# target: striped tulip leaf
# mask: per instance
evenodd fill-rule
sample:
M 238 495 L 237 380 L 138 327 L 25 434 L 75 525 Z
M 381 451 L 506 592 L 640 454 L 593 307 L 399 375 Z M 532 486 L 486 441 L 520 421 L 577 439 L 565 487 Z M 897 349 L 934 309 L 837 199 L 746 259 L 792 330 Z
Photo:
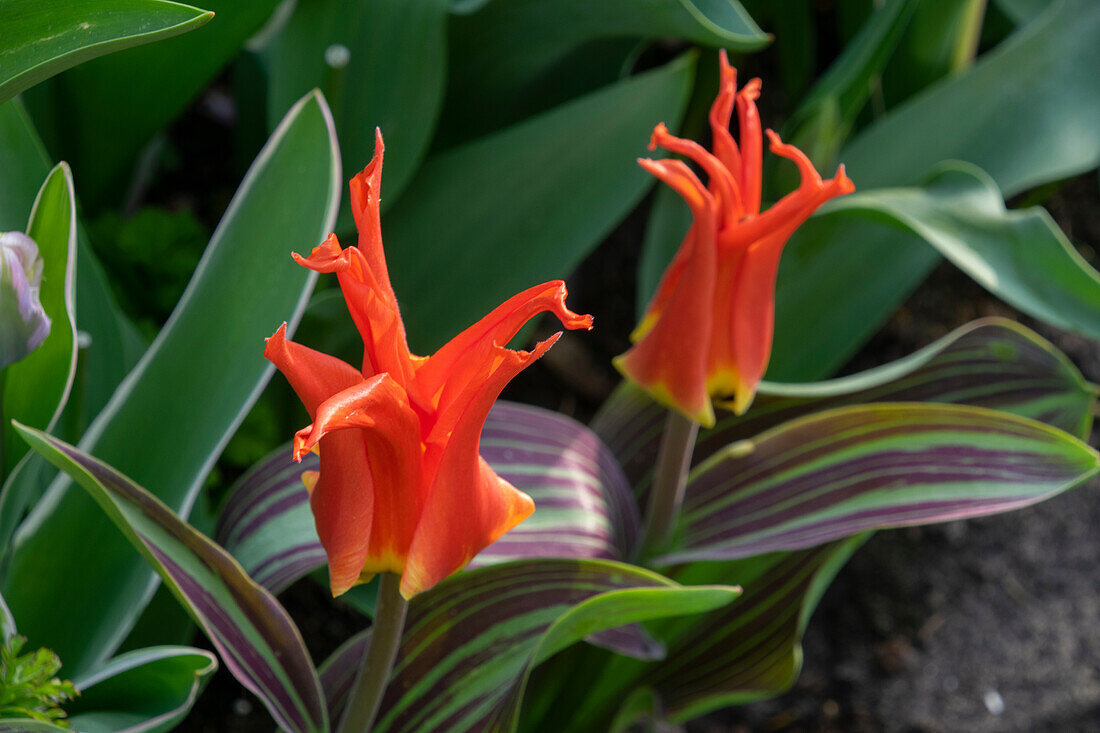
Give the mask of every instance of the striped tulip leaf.
M 643 682 L 657 691 L 666 716 L 675 721 L 685 721 L 714 709 L 774 696 L 789 688 L 799 675 L 802 659 L 800 643 L 806 624 L 821 595 L 849 557 L 868 537 L 863 535 L 792 553 L 775 553 L 722 564 L 696 564 L 688 567 L 684 575 L 697 574 L 690 582 L 717 577 L 739 577 L 744 590 L 741 599 L 727 607 L 683 620 L 671 619 L 656 633 L 669 643 L 669 653 L 664 663 L 643 667 Z
M 731 443 L 749 438 L 786 421 L 824 409 L 880 401 L 910 401 L 963 404 L 1000 410 L 1042 421 L 1083 438 L 1088 435 L 1096 393 L 1064 355 L 1036 334 L 1017 323 L 999 317 L 972 322 L 902 360 L 847 377 L 809 384 L 763 383 L 750 412 L 740 417 L 725 412 L 713 429 L 700 431 L 694 459 L 697 464 Z M 661 434 L 665 410 L 636 388 L 624 383 L 606 403 L 592 425 L 622 464 L 637 493 L 648 492 L 652 462 Z
M 62 3 L 43 3 L 36 0 L 6 0 L 0 7 L 0 23 L 5 29 L 5 59 L 0 78 L 0 103 L 45 79 L 77 64 L 104 54 L 183 33 L 205 24 L 215 14 L 189 6 L 163 0 L 97 0 Z
M 810 547 L 872 529 L 932 523 L 1007 511 L 1041 501 L 1075 486 L 1100 471 L 1100 458 L 1091 447 L 1069 434 L 1034 420 L 974 406 L 910 403 L 875 403 L 834 409 L 793 420 L 716 453 L 691 472 L 673 548 L 655 561 L 658 566 L 701 560 L 725 560 Z
M 682 586 L 642 568 L 606 560 L 542 558 L 505 563 L 458 574 L 415 598 L 410 605 L 405 631 L 392 678 L 387 689 L 374 733 L 449 731 L 515 731 L 530 670 L 553 655 L 590 634 L 618 626 L 660 618 L 701 613 L 725 606 L 737 597 L 739 589 L 728 586 Z M 346 644 L 322 666 L 321 673 L 333 720 L 338 718 L 370 634 L 361 635 Z
M 217 669 L 217 657 L 209 651 L 189 647 L 163 646 L 136 650 L 118 656 L 93 673 L 73 681 L 81 696 L 65 706 L 72 728 L 83 733 L 142 733 L 171 730 L 190 710 L 208 679 Z
M 277 723 L 288 731 L 321 731 L 327 729 L 327 718 L 317 675 L 297 627 L 271 593 L 254 582 L 228 552 L 187 524 L 159 499 L 112 468 L 72 446 L 42 432 L 16 424 L 29 445 L 83 487 L 135 548 L 140 552 L 207 635 L 232 675 L 261 699 Z
M 479 567 L 519 558 L 550 557 L 622 559 L 632 552 L 638 529 L 637 509 L 619 465 L 595 434 L 576 421 L 540 408 L 499 401 L 490 412 L 482 434 L 481 453 L 500 475 L 533 497 L 537 508 L 534 515 L 476 557 L 469 567 Z M 215 535 L 258 583 L 277 593 L 297 579 L 325 563 L 325 556 L 317 537 L 306 491 L 300 479 L 302 471 L 319 469 L 317 455 L 308 454 L 299 465 L 291 462 L 289 448 L 277 451 L 250 470 L 232 490 Z

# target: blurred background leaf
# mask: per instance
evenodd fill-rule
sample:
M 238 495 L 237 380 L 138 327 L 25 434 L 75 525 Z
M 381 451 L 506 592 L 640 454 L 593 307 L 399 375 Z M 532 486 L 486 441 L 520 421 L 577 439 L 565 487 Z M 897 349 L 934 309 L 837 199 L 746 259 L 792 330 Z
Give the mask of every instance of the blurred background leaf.
M 5 32 L 4 62 L 0 74 L 0 103 L 59 72 L 95 57 L 134 46 L 184 33 L 208 22 L 214 14 L 190 6 L 163 0 L 87 0 L 45 3 L 34 0 L 6 0 L 0 7 L 0 22 Z

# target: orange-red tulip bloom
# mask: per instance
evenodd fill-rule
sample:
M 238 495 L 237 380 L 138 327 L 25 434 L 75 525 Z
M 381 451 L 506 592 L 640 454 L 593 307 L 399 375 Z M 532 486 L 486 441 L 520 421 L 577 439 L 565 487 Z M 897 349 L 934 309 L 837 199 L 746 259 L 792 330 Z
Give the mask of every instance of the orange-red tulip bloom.
M 551 310 L 568 328 L 591 328 L 592 317 L 573 313 L 565 307 L 566 288 L 561 281 L 548 282 L 515 295 L 429 357 L 411 355 L 384 258 L 379 217 L 379 199 L 383 144 L 379 133 L 374 160 L 351 181 L 351 202 L 359 234 L 359 247 L 342 248 L 332 235 L 306 258 L 293 255 L 300 264 L 319 272 L 336 273 L 349 309 L 365 345 L 361 371 L 340 360 L 286 340 L 283 326 L 268 340 L 264 355 L 284 373 L 314 421 L 295 435 L 294 457 L 298 459 L 319 444 L 320 471 L 305 477 L 318 534 L 329 560 L 332 591 L 335 596 L 383 571 L 401 574 L 401 593 L 406 599 L 430 588 L 468 563 L 477 553 L 529 516 L 535 508 L 531 499 L 498 476 L 479 454 L 480 434 L 489 409 L 507 382 L 554 344 L 560 332 L 526 353 L 504 347 L 530 317 Z
M 662 123 L 655 128 L 649 149 L 659 146 L 692 159 L 710 178 L 706 187 L 689 167 L 679 160 L 639 160 L 641 166 L 673 188 L 690 205 L 694 222 L 675 257 L 667 269 L 645 315 L 632 336 L 635 346 L 615 360 L 619 369 L 661 402 L 708 427 L 715 423 L 711 399 L 728 400 L 738 415 L 748 409 L 770 357 L 774 318 L 774 288 L 781 251 L 793 232 L 826 200 L 855 190 L 841 166 L 834 178 L 823 181 L 808 158 L 796 148 L 782 143 L 775 133 L 767 129 L 771 152 L 794 161 L 802 178 L 798 188 L 761 213 L 762 134 L 756 103 L 761 83 L 755 78 L 737 92 L 736 73 L 722 52 L 720 88 L 709 115 L 713 138 L 713 153 L 690 140 L 673 137 Z M 736 106 L 741 146 L 734 140 L 728 128 Z

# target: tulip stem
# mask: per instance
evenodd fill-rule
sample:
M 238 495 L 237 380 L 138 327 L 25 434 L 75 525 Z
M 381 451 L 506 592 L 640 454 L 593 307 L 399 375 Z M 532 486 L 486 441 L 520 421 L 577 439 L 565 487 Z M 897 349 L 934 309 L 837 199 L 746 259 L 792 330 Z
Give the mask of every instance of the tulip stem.
M 365 733 L 371 730 L 379 711 L 383 695 L 390 677 L 402 636 L 408 604 L 400 594 L 400 575 L 393 573 L 382 573 L 380 577 L 378 600 L 371 638 L 339 729 L 340 733 Z
M 650 550 L 657 548 L 667 541 L 679 517 L 692 456 L 699 425 L 675 410 L 669 410 L 659 449 L 646 512 L 643 547 Z

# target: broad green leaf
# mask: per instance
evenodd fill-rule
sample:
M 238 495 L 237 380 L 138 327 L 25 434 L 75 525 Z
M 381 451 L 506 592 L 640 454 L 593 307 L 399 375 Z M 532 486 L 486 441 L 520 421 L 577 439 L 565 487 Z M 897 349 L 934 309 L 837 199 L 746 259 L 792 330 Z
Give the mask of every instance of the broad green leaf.
M 1100 470 L 1100 455 L 1081 440 L 1037 421 L 972 406 L 911 403 L 876 403 L 835 409 L 793 420 L 717 452 L 691 472 L 673 544 L 654 562 L 659 566 L 706 560 L 727 560 L 811 547 L 873 529 L 933 523 L 1002 512 L 1036 503 L 1076 486 Z
M 273 368 L 262 358 L 262 343 L 284 317 L 296 324 L 315 278 L 287 256 L 291 249 L 307 249 L 330 232 L 339 195 L 339 160 L 328 110 L 321 96 L 311 93 L 292 110 L 253 164 L 215 233 L 181 301 L 157 339 L 83 437 L 79 446 L 149 486 L 175 511 L 187 514 L 209 469 L 270 376 Z M 20 529 L 4 586 L 5 596 L 31 642 L 51 647 L 62 657 L 69 675 L 81 675 L 106 659 L 125 637 L 155 587 L 155 577 L 108 523 L 64 477 L 56 481 Z
M 879 8 L 866 22 L 801 103 L 784 127 L 785 139 L 802 149 L 820 169 L 832 169 L 836 163 L 836 157 L 875 87 L 875 81 L 890 58 L 917 5 L 919 0 L 892 0 Z M 780 175 L 783 187 L 769 183 L 769 190 L 780 194 L 798 184 L 792 176 Z
M 30 720 L 16 720 L 6 719 L 0 721 L 0 733 L 65 733 L 71 731 L 71 729 L 48 723 Z
M 133 327 L 119 310 L 109 289 L 104 275 L 78 226 L 78 245 L 76 259 L 76 302 L 77 328 L 89 345 L 80 349 L 71 397 L 56 431 L 69 436 L 79 435 L 87 421 L 99 410 L 140 355 L 133 347 Z M 0 230 L 10 230 L 23 227 L 42 180 L 51 171 L 47 155 L 18 99 L 0 105 Z M 10 547 L 10 539 L 21 517 L 20 500 L 26 493 L 12 489 L 0 495 L 0 554 L 5 554 Z M 32 484 L 31 494 L 41 491 L 47 478 L 43 472 L 20 477 Z
M 621 559 L 632 553 L 639 526 L 636 507 L 621 469 L 603 444 L 586 427 L 566 417 L 539 408 L 499 401 L 490 412 L 481 435 L 481 453 L 498 474 L 535 499 L 536 513 L 473 559 L 472 568 L 523 558 L 550 557 Z M 309 453 L 300 464 L 291 462 L 289 445 L 255 466 L 236 484 L 221 515 L 216 537 L 258 583 L 277 593 L 301 577 L 327 561 L 316 534 L 308 496 L 300 477 L 303 471 L 319 469 L 318 456 Z
M 252 581 L 225 550 L 183 521 L 169 506 L 113 468 L 66 443 L 41 432 L 18 425 L 20 432 L 33 448 L 82 486 L 126 539 L 156 571 L 204 631 L 235 678 L 261 699 L 278 724 L 289 731 L 322 731 L 328 727 L 317 674 L 296 626 L 274 596 Z
M 882 90 L 884 102 L 888 107 L 906 99 L 938 80 L 967 67 L 972 63 L 978 47 L 987 0 L 921 0 L 882 76 Z
M 1007 211 L 995 183 L 982 171 L 968 164 L 954 163 L 940 167 L 924 187 L 874 190 L 845 197 L 828 206 L 823 215 L 838 212 L 858 212 L 910 231 L 919 236 L 991 292 L 1027 314 L 1058 327 L 1100 340 L 1100 276 L 1074 248 L 1047 212 L 1041 206 L 1019 211 Z
M 50 332 L 45 341 L 29 355 L 0 372 L 0 394 L 2 398 L 4 465 L 0 465 L 0 478 L 9 475 L 26 452 L 26 447 L 6 421 L 13 419 L 51 431 L 66 401 L 72 384 L 77 355 L 74 313 L 74 285 L 77 231 L 76 222 L 76 205 L 71 174 L 67 165 L 61 163 L 50 172 L 42 186 L 31 210 L 26 232 L 36 243 L 44 263 L 40 296 L 43 307 L 51 322 Z
M 1018 24 L 1026 23 L 1038 17 L 1053 4 L 1055 0 L 993 0 L 996 5 L 1013 21 Z
M 1013 321 L 994 318 L 970 323 L 904 359 L 851 376 L 811 384 L 786 384 L 763 382 L 752 408 L 742 417 L 724 411 L 714 428 L 700 431 L 694 458 L 696 464 L 728 446 L 801 416 L 843 406 L 879 402 L 917 401 L 985 407 L 1036 419 L 1085 439 L 1089 435 L 1098 388 L 1087 383 L 1073 364 L 1050 343 Z M 644 496 L 651 482 L 652 456 L 656 454 L 666 411 L 637 388 L 625 383 L 611 396 L 593 422 L 593 429 L 604 439 L 625 470 L 637 493 Z
M 217 668 L 217 658 L 210 652 L 197 648 L 164 646 L 138 650 L 118 656 L 92 673 L 73 681 L 81 695 L 65 707 L 72 729 L 85 733 L 149 733 L 172 730 L 190 710 L 209 677 Z
M 683 587 L 645 569 L 610 561 L 590 560 L 540 559 L 519 561 L 483 568 L 452 577 L 412 601 L 397 662 L 374 731 L 378 733 L 397 731 L 514 731 L 530 669 L 588 635 L 628 623 L 698 613 L 724 606 L 738 596 L 739 589 L 728 586 Z M 322 666 L 322 679 L 333 720 L 339 716 L 369 635 L 360 635 L 341 648 Z
M 856 137 L 840 156 L 858 189 L 909 184 L 922 179 L 938 162 L 949 159 L 966 160 L 987 171 L 1009 197 L 1044 182 L 1061 179 L 1094 168 L 1100 160 L 1100 137 L 1095 134 L 1095 120 L 1100 119 L 1100 42 L 1100 4 L 1090 0 L 1060 0 L 1054 9 L 1019 30 L 998 47 L 980 57 L 974 67 L 933 86 L 897 108 Z
M 641 197 L 651 181 L 635 162 L 656 122 L 678 123 L 691 82 L 695 56 L 689 54 L 659 68 L 608 87 L 502 131 L 428 159 L 383 224 L 390 270 L 414 348 L 424 354 L 436 347 L 514 293 L 537 282 L 567 275 Z
M 363 168 L 372 156 L 375 127 L 381 128 L 387 144 L 384 178 L 387 202 L 395 201 L 425 154 L 442 104 L 447 59 L 444 32 L 448 0 L 409 2 L 405 0 L 312 0 L 297 3 L 293 14 L 262 52 L 270 77 L 267 103 L 269 120 L 274 124 L 294 101 L 314 87 L 322 88 L 331 106 L 341 142 L 344 169 L 350 174 Z M 333 44 L 342 45 L 348 54 L 338 69 L 327 63 L 326 52 L 340 53 Z
M 996 295 L 1022 311 L 1057 326 L 1100 339 L 1100 277 L 1075 250 L 1044 210 L 1006 211 L 994 181 L 973 166 L 956 162 L 941 165 L 921 188 L 878 189 L 846 196 L 826 206 L 797 233 L 784 255 L 777 294 L 775 340 L 769 378 L 796 381 L 838 368 L 938 260 L 939 252 Z M 935 249 L 921 253 L 920 240 Z
M 79 0 L 61 3 L 45 3 L 38 0 L 5 0 L 0 6 L 0 25 L 5 29 L 4 48 L 0 53 L 0 103 L 51 76 L 80 63 L 105 54 L 183 33 L 203 25 L 214 15 L 190 6 L 162 0 Z
M 153 136 L 178 115 L 241 48 L 245 40 L 262 26 L 279 0 L 208 0 L 204 4 L 217 18 L 199 32 L 105 56 L 65 72 L 39 88 L 29 101 L 35 120 L 56 130 L 59 137 L 56 153 L 71 162 L 84 203 L 97 207 L 120 198 L 126 189 L 130 166 Z
M 597 83 L 606 83 L 608 67 L 626 73 L 638 51 L 630 51 L 632 40 L 672 37 L 711 47 L 748 51 L 763 48 L 769 40 L 736 0 L 604 0 L 598 4 L 581 0 L 496 0 L 456 10 L 448 26 L 451 50 L 451 66 L 444 117 L 448 122 L 440 131 L 440 143 L 445 146 L 484 134 L 520 120 L 525 111 L 545 109 L 539 98 L 558 99 L 571 88 L 592 91 Z

